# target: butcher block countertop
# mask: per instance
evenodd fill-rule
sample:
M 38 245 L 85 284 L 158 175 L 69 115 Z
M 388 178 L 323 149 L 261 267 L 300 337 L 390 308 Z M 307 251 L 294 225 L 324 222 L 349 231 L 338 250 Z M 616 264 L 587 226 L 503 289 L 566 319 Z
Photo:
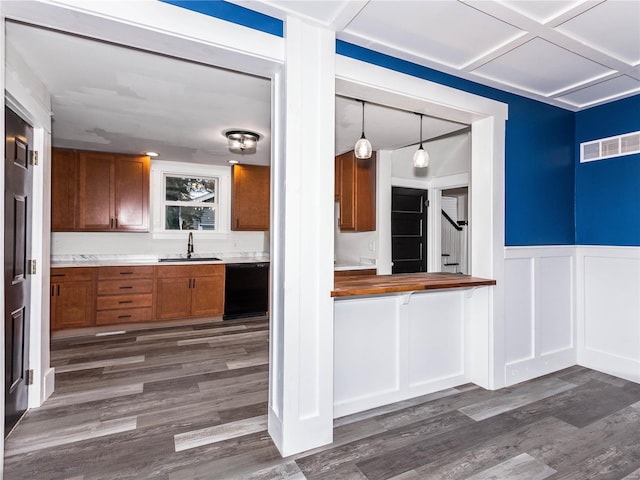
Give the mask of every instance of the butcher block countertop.
M 496 285 L 496 280 L 473 277 L 464 274 L 439 273 L 420 273 L 385 275 L 335 277 L 334 288 L 331 294 L 332 297 L 343 297 L 367 295 L 374 295 L 403 292 L 474 287 Z

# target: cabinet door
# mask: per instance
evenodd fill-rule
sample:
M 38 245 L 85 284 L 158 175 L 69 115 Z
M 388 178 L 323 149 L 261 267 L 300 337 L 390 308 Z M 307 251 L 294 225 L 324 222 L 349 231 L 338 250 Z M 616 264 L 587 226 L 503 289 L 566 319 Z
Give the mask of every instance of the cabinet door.
M 68 282 L 52 285 L 51 320 L 51 328 L 56 329 L 85 327 L 94 325 L 95 307 L 95 299 L 93 282 L 81 281 L 83 282 Z
M 354 158 L 355 166 L 355 216 L 354 229 L 357 231 L 376 231 L 376 156 L 374 151 L 372 157 L 366 160 L 359 160 Z
M 170 277 L 168 278 L 158 278 L 156 286 L 156 319 L 163 319 L 182 318 L 190 316 L 191 308 L 191 279 L 187 277 L 176 278 Z
M 75 229 L 77 182 L 77 159 L 76 152 L 72 150 L 57 149 L 53 148 L 52 153 L 51 180 L 51 229 L 56 232 L 65 231 L 71 231 Z
M 100 152 L 79 152 L 78 209 L 77 227 L 81 230 L 98 231 L 110 230 L 114 223 L 113 213 L 114 197 L 113 181 L 114 171 L 114 155 Z
M 255 231 L 269 231 L 270 217 L 270 168 L 265 166 L 243 165 L 233 165 L 232 223 L 232 230 Z
M 192 289 L 191 316 L 219 315 L 223 313 L 224 293 L 224 276 L 205 276 L 201 277 L 194 277 L 192 280 Z
M 150 158 L 145 156 L 123 156 L 119 155 L 116 159 L 115 168 L 115 198 L 114 229 L 124 231 L 148 231 L 149 225 L 148 221 L 149 203 L 149 178 Z
M 337 163 L 339 171 L 339 219 L 339 226 L 341 230 L 355 230 L 355 158 L 353 152 L 347 152 L 337 157 Z

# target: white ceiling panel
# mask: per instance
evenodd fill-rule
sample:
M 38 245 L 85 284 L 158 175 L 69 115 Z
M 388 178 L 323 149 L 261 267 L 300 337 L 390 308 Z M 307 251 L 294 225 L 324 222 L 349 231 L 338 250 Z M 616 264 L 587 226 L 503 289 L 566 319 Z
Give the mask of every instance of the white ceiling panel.
M 452 1 L 429 1 L 421 2 L 402 0 L 398 1 L 370 1 L 345 29 L 345 33 L 404 50 L 451 67 L 461 67 L 486 52 L 491 51 L 501 45 L 522 35 L 523 31 L 460 2 Z
M 485 64 L 477 69 L 473 73 L 486 78 L 543 95 L 550 95 L 554 92 L 562 90 L 585 81 L 591 81 L 611 73 L 611 70 L 599 64 L 572 53 L 540 38 L 536 38 Z
M 558 30 L 585 43 L 600 49 L 622 60 L 632 64 L 640 63 L 640 1 L 634 0 L 618 0 L 600 3 L 591 9 L 559 26 Z
M 503 3 L 510 8 L 541 23 L 546 23 L 581 3 L 585 0 L 529 0 L 525 1 L 519 0 L 506 0 Z
M 621 94 L 628 94 L 640 92 L 640 81 L 636 79 L 626 76 L 620 76 L 613 79 L 607 80 L 573 92 L 569 94 L 558 97 L 559 99 L 577 107 L 584 107 L 604 102 Z

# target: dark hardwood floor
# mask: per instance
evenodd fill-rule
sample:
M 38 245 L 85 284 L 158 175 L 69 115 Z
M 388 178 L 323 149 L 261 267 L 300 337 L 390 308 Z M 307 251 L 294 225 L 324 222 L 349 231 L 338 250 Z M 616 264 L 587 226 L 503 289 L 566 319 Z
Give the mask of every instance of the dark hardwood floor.
M 492 393 L 470 384 L 335 420 L 334 444 L 282 460 L 266 431 L 268 376 L 268 323 L 264 320 L 250 320 L 132 332 L 119 335 L 55 340 L 52 345 L 52 362 L 56 369 L 56 391 L 41 409 L 32 410 L 6 441 L 5 480 L 161 479 L 165 480 L 220 479 L 282 479 L 407 480 L 422 479 L 525 480 L 548 479 L 613 479 L 640 480 L 640 385 L 578 366 Z

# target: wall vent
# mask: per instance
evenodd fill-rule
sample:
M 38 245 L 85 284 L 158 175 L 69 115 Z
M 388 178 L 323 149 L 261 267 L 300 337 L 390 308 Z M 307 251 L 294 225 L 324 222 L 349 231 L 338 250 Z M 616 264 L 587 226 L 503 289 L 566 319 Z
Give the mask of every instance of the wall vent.
M 606 138 L 588 142 L 581 143 L 581 154 L 580 161 L 581 163 L 610 158 L 637 153 L 640 153 L 640 131 L 639 131 Z

